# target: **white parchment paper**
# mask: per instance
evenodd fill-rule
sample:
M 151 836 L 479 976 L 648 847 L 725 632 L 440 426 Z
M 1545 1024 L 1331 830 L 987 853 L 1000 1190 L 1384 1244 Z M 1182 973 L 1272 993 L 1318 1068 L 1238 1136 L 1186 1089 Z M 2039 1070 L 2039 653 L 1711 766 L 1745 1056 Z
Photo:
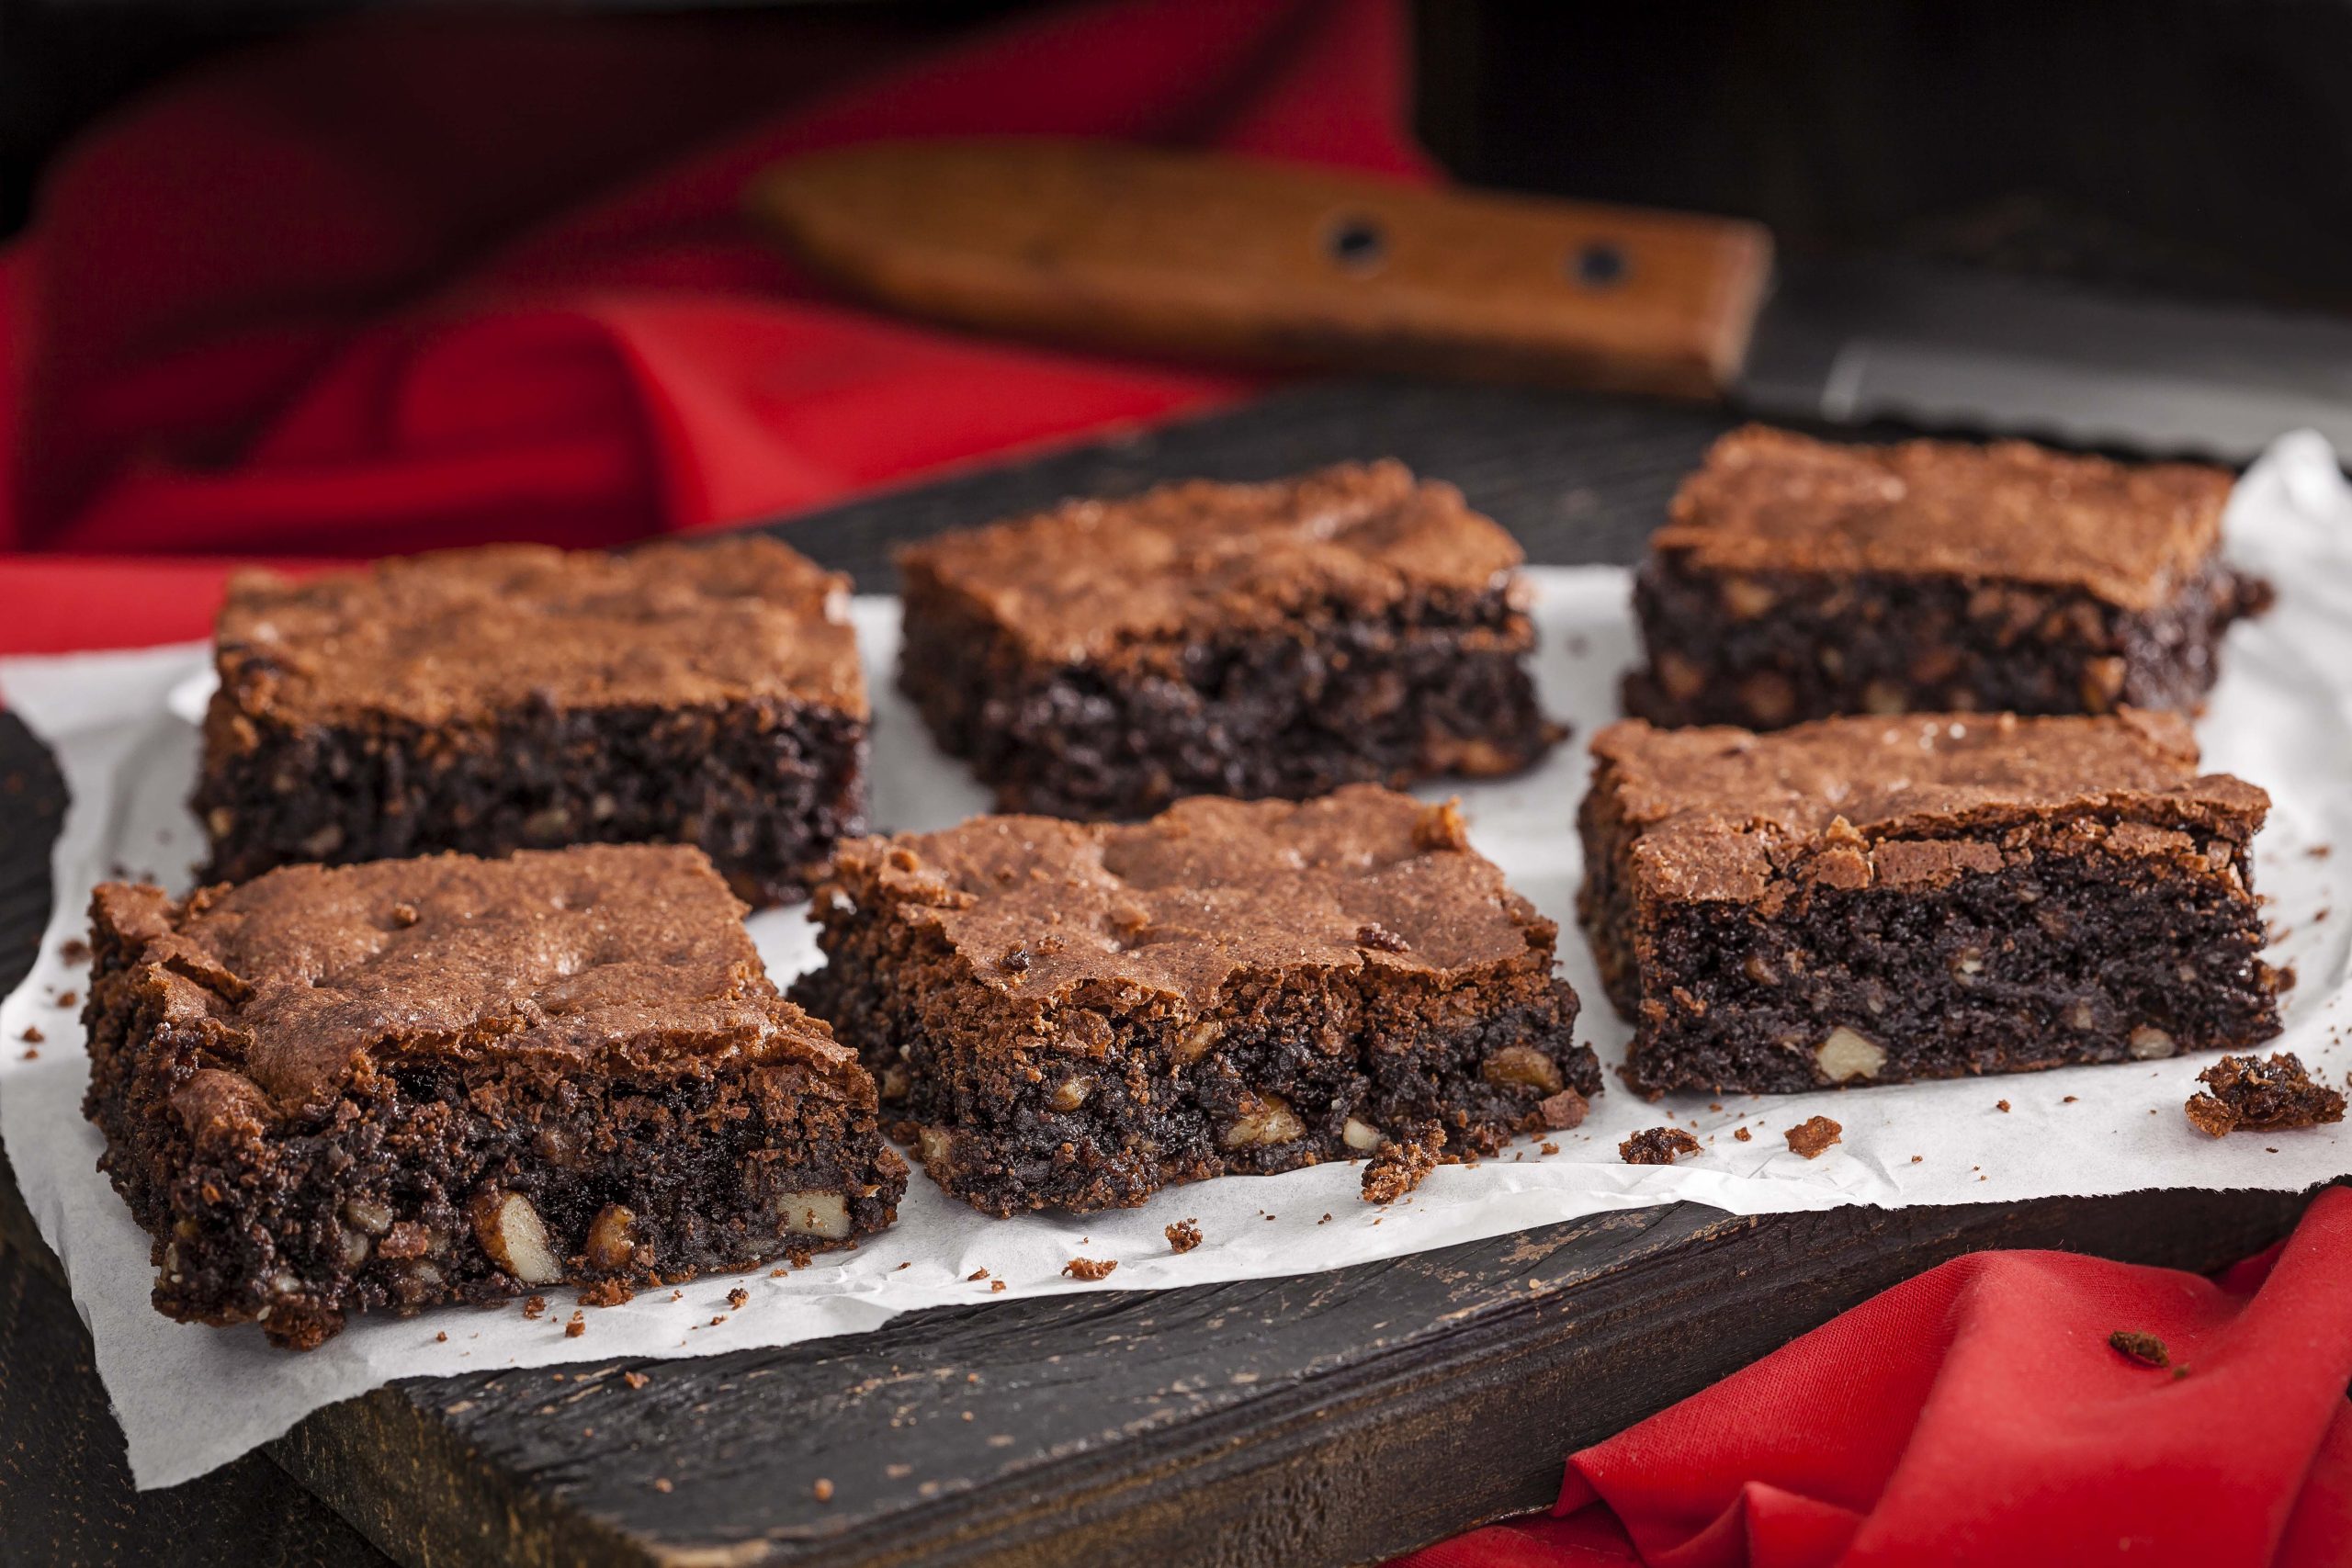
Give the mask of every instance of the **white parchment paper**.
M 36 968 L 0 1008 L 0 1134 L 40 1230 L 65 1263 L 141 1487 L 170 1485 L 227 1462 L 322 1405 L 404 1376 L 623 1358 L 694 1356 L 870 1329 L 907 1309 L 1094 1289 L 1154 1288 L 1330 1269 L 1630 1206 L 1690 1199 L 1736 1213 L 1993 1201 L 2173 1186 L 2299 1190 L 2352 1168 L 2352 1140 L 2341 1127 L 2210 1141 L 2181 1114 L 2203 1060 L 2075 1068 L 2028 1076 L 1778 1097 L 1678 1096 L 1645 1104 L 1609 1077 L 1589 1121 L 1545 1156 L 1532 1137 L 1473 1168 L 1441 1167 L 1412 1197 L 1384 1211 L 1363 1203 L 1352 1165 L 1189 1185 L 1121 1213 L 992 1221 L 944 1199 L 918 1169 L 894 1230 L 796 1272 L 717 1278 L 588 1314 L 584 1337 L 566 1339 L 567 1292 L 536 1322 L 513 1307 L 363 1318 L 315 1353 L 277 1352 L 252 1327 L 226 1331 L 169 1323 L 149 1307 L 149 1245 L 96 1168 L 100 1140 L 79 1112 L 86 1064 L 74 1006 L 87 972 L 63 960 L 95 883 L 123 868 L 184 889 L 200 845 L 187 810 L 207 656 L 182 649 L 0 663 L 0 694 L 58 753 L 74 798 L 55 859 L 56 904 Z M 2270 957 L 2297 970 L 2282 1046 L 2339 1081 L 2352 1056 L 2338 1042 L 2352 915 L 2341 889 L 2352 869 L 2352 498 L 2316 436 L 2286 439 L 2241 486 L 2231 514 L 2233 554 L 2274 576 L 2283 598 L 2271 616 L 2234 629 L 2202 735 L 2209 764 L 2262 784 L 2276 802 L 2256 857 L 2277 937 Z M 1607 1007 L 1572 910 L 1581 862 L 1572 821 L 1589 766 L 1575 740 L 1528 777 L 1459 789 L 1476 845 L 1562 927 L 1563 969 L 1586 1003 L 1578 1032 L 1613 1069 L 1628 1032 Z M 1546 704 L 1585 738 L 1613 716 L 1615 684 L 1632 649 L 1625 574 L 1615 570 L 1534 570 Z M 874 821 L 882 829 L 944 827 L 985 807 L 961 768 L 939 757 L 883 676 L 895 660 L 896 604 L 866 598 L 854 611 L 876 693 Z M 816 961 L 811 931 L 797 910 L 755 916 L 752 931 L 779 981 Z M 1626 1166 L 1615 1153 L 1622 1137 L 1670 1120 L 1696 1133 L 1704 1152 L 1672 1168 Z M 1818 1112 L 1843 1123 L 1843 1142 L 1812 1162 L 1788 1151 L 1781 1132 Z M 1171 1254 L 1162 1227 L 1194 1218 L 1207 1240 L 1189 1255 Z M 1119 1263 L 1099 1286 L 1062 1277 L 1075 1256 Z M 739 1285 L 752 1299 L 738 1311 L 724 1300 Z

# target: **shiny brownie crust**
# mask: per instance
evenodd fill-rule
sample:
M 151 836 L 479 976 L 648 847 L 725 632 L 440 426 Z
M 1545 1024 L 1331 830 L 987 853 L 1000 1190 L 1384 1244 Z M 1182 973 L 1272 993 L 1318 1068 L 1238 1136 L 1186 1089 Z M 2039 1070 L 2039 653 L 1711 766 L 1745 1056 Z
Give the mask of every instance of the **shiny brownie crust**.
M 2218 643 L 2233 621 L 2266 607 L 2270 590 L 2219 559 L 2227 472 L 2188 464 L 2123 465 L 2010 443 L 1982 446 L 1921 441 L 1881 447 L 1834 445 L 1754 426 L 1724 437 L 1683 486 L 1635 581 L 1635 606 L 1646 663 L 1625 680 L 1626 712 L 1662 726 L 1727 723 L 1762 730 L 1835 715 L 1967 711 L 2098 715 L 2125 706 L 2188 711 L 2215 682 Z
M 2261 792 L 2226 775 L 2199 775 L 2185 722 L 2131 711 L 2106 719 L 1945 716 L 1825 720 L 1763 736 L 1724 728 L 1664 731 L 1633 720 L 1595 737 L 1595 777 L 1578 815 L 1588 871 L 1578 905 L 1611 1002 L 1634 1025 L 1626 1077 L 1640 1090 L 1788 1091 L 2128 1060 L 2247 1045 L 2278 1032 L 2274 974 L 2261 960 L 2263 918 L 2251 888 L 2251 843 L 2267 806 Z
M 1305 799 L 1352 782 L 1400 785 L 1436 774 L 1508 774 L 1538 761 L 1558 734 L 1541 713 L 1526 663 L 1535 638 L 1513 575 L 1520 553 L 1497 525 L 1465 508 L 1450 487 L 1421 483 L 1394 463 L 1333 469 L 1272 485 L 1179 484 L 1125 502 L 1086 503 L 916 547 L 902 556 L 906 629 L 899 680 L 943 749 L 969 761 L 1005 809 L 1086 818 L 1140 818 L 1189 794 Z
M 870 1079 L 823 1029 L 775 992 L 741 928 L 739 905 L 695 850 L 594 846 L 492 863 L 455 856 L 345 868 L 295 867 L 175 902 L 155 887 L 107 884 L 94 897 L 88 1114 L 107 1140 L 102 1167 L 153 1242 L 158 1311 L 214 1325 L 255 1322 L 280 1346 L 309 1349 L 341 1330 L 349 1314 L 499 1300 L 556 1284 L 594 1285 L 603 1297 L 842 1244 L 892 1221 L 906 1168 L 880 1139 Z
M 1134 1206 L 1165 1185 L 1231 1173 L 1269 1173 L 1399 1145 L 1450 1158 L 1492 1152 L 1512 1134 L 1553 1124 L 1600 1088 L 1591 1052 L 1570 1040 L 1577 998 L 1553 973 L 1555 930 L 1464 844 L 1455 815 L 1369 785 L 1299 806 L 1194 798 L 1138 827 L 1106 828 L 1024 816 L 981 818 L 955 830 L 847 844 L 813 902 L 828 964 L 796 984 L 794 997 L 831 1022 L 879 1078 L 887 1114 L 903 1120 L 929 1172 L 948 1192 L 989 1213 Z

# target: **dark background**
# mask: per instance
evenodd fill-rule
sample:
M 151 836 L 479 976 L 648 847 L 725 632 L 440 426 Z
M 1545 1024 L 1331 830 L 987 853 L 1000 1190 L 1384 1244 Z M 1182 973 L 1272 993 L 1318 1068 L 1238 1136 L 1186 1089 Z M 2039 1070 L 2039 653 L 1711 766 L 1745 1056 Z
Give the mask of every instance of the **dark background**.
M 1885 250 L 2128 289 L 2352 310 L 2352 6 L 2336 0 L 1646 0 L 1628 5 L 1526 0 L 1418 0 L 1422 138 L 1450 168 L 1470 182 L 1760 218 L 1791 252 Z M 301 0 L 0 0 L 0 235 L 17 231 L 35 206 L 40 170 L 74 131 L 150 85 L 203 59 L 363 12 L 463 17 L 459 6 Z M 1024 8 L 1017 0 L 875 0 L 863 4 L 680 7 L 654 5 L 497 6 L 494 17 L 570 10 L 604 26 L 757 35 L 816 21 L 915 43 Z

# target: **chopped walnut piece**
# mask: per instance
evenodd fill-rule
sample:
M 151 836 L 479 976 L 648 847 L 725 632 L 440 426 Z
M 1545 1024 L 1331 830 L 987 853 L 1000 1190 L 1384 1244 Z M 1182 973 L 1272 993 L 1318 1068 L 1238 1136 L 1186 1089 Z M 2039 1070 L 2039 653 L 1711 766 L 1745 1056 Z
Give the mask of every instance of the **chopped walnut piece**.
M 1752 1131 L 1745 1125 L 1735 1128 L 1733 1134 L 1736 1141 L 1746 1142 L 1752 1141 Z
M 1547 1096 L 1537 1105 L 1537 1113 L 1544 1129 L 1552 1131 L 1571 1130 L 1580 1125 L 1589 1112 L 1589 1105 L 1585 1097 L 1574 1089 L 1564 1088 L 1557 1093 Z
M 623 1380 L 627 1386 L 632 1390 L 640 1390 L 649 1385 L 650 1379 L 647 1374 L 632 1371 L 623 1374 Z
M 1108 1277 L 1117 1267 L 1116 1260 L 1097 1260 L 1073 1257 L 1065 1266 L 1062 1271 L 1065 1276 L 1086 1281 L 1096 1281 Z
M 1829 1147 L 1841 1141 L 1842 1128 L 1839 1123 L 1826 1117 L 1817 1115 L 1786 1131 L 1785 1136 L 1789 1148 L 1808 1160 L 1816 1158 Z
M 584 1314 L 581 1310 L 576 1309 L 565 1325 L 563 1331 L 565 1337 L 578 1337 L 583 1335 L 586 1329 Z
M 1701 1146 L 1697 1139 L 1682 1129 L 1668 1126 L 1649 1129 L 1634 1134 L 1619 1145 L 1621 1159 L 1628 1164 L 1670 1165 L 1682 1156 L 1700 1152 Z
M 2237 1130 L 2278 1131 L 2343 1122 L 2346 1110 L 2346 1095 L 2312 1079 L 2295 1053 L 2278 1053 L 2264 1063 L 2250 1055 L 2226 1055 L 2200 1073 L 2199 1080 L 2208 1088 L 2188 1100 L 2184 1109 L 2192 1124 L 2217 1139 Z
M 2152 1368 L 2162 1368 L 2171 1364 L 2167 1348 L 2159 1337 L 2144 1332 L 2127 1330 L 2117 1330 L 2110 1334 L 2109 1340 L 2110 1347 L 2128 1359 Z
M 1195 1221 L 1189 1218 L 1165 1226 L 1164 1233 L 1173 1253 L 1182 1255 L 1202 1245 L 1203 1235 Z
M 525 1299 L 522 1308 L 522 1314 L 527 1319 L 537 1319 L 547 1311 L 548 1304 L 544 1297 L 535 1294 Z
M 748 1290 L 739 1286 L 729 1291 L 725 1299 L 731 1309 L 739 1310 L 747 1305 L 751 1298 Z

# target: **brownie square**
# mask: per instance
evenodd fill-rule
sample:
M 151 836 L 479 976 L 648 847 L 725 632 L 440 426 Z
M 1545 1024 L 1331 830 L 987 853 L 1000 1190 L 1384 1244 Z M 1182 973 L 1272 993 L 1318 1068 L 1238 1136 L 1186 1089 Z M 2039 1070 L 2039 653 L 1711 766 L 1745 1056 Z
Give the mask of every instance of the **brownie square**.
M 438 553 L 295 582 L 258 572 L 235 580 L 220 619 L 216 652 L 220 684 L 208 714 L 195 807 L 212 841 L 208 880 L 241 881 L 284 863 L 353 863 L 450 850 L 487 855 L 585 841 L 680 841 L 699 845 L 743 897 L 764 904 L 799 897 L 803 871 L 864 826 L 868 710 L 842 580 L 771 539 L 748 536 L 611 554 L 516 546 Z
M 1594 737 L 1595 774 L 1579 813 L 1587 872 L 1578 904 L 1611 1000 L 1634 1025 L 1626 1077 L 1637 1089 L 1779 1091 L 2157 1057 L 2252 1043 L 2279 1031 L 2260 908 L 2251 887 L 2250 846 L 2269 806 L 2264 791 L 2228 775 L 2202 774 L 2186 720 L 2131 710 L 2109 716 L 1922 716 L 1825 719 L 1764 736 L 1723 727 L 1664 731 L 1636 719 Z
M 890 1112 L 906 1120 L 929 1173 L 950 1193 L 989 1213 L 1136 1205 L 1163 1185 L 1238 1172 L 1263 1173 L 1384 1151 L 1405 1166 L 1495 1150 L 1512 1131 L 1573 1123 L 1600 1086 L 1592 1054 L 1569 1039 L 1577 998 L 1553 973 L 1555 930 L 1466 843 L 1458 812 L 1363 784 L 1305 804 L 1191 798 L 1143 825 L 1107 826 L 1035 817 L 984 817 L 946 831 L 845 843 L 811 906 L 829 963 L 794 988 L 876 1072 Z
M 2220 468 L 2181 464 L 2126 466 L 2011 442 L 1986 446 L 1922 441 L 1876 447 L 1829 444 L 1753 426 L 1724 436 L 1680 490 L 1636 580 L 1635 606 L 1648 665 L 1627 679 L 1625 710 L 1661 725 L 1725 723 L 1762 729 L 1841 714 L 1965 711 L 2099 715 L 2124 706 L 2190 710 L 2217 677 L 2217 644 L 2231 622 L 2267 605 L 2270 590 L 2220 561 L 2221 520 L 2233 480 Z
M 598 1283 L 603 1297 L 841 1244 L 891 1223 L 907 1171 L 878 1133 L 873 1084 L 850 1052 L 775 989 L 741 927 L 742 908 L 696 849 L 593 845 L 492 862 L 454 855 L 345 867 L 293 866 L 175 901 L 153 886 L 104 884 L 94 896 L 88 1113 L 106 1137 L 103 1168 L 154 1242 L 155 1306 L 169 1317 L 220 1325 L 256 1321 L 277 1344 L 309 1349 L 340 1330 L 350 1312 L 494 1301 L 555 1283 Z
M 1395 461 L 1330 468 L 1268 484 L 1175 483 L 1122 502 L 1090 501 L 921 544 L 901 552 L 906 625 L 899 681 L 944 750 L 967 760 L 1004 808 L 1087 818 L 1140 818 L 1189 794 L 1306 798 L 1353 781 L 1399 785 L 1435 774 L 1506 774 L 1538 761 L 1558 734 L 1542 715 L 1525 663 L 1535 638 L 1514 573 L 1522 556 L 1510 537 L 1444 484 L 1423 482 Z

